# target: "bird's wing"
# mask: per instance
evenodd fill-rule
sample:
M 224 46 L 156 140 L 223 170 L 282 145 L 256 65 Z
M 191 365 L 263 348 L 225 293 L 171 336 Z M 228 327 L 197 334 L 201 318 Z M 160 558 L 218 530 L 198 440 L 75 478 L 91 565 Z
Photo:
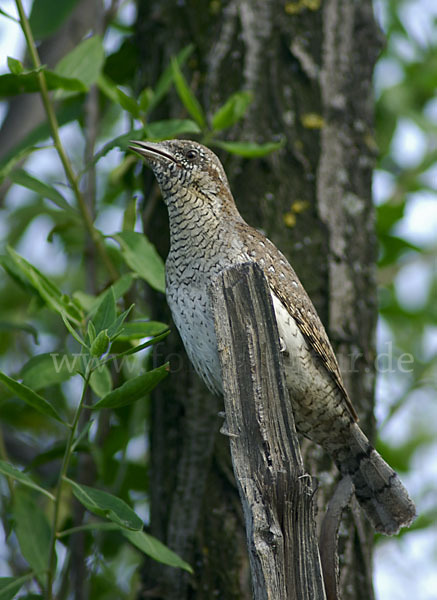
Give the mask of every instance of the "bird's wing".
M 324 327 L 313 304 L 293 269 L 285 257 L 272 242 L 255 229 L 251 229 L 250 233 L 246 233 L 248 255 L 261 266 L 271 289 L 289 313 L 295 320 L 300 330 L 316 354 L 320 358 L 326 369 L 342 393 L 346 405 L 353 419 L 357 421 L 358 417 L 344 385 L 337 360 Z

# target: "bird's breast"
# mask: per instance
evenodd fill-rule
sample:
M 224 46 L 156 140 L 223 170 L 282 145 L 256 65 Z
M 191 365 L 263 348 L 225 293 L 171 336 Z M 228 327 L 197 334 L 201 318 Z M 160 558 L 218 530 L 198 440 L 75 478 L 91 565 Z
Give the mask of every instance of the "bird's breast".
M 190 360 L 198 373 L 203 379 L 211 391 L 218 393 L 222 393 L 222 386 L 213 312 L 208 291 L 207 283 L 194 268 L 185 272 L 185 277 L 172 279 L 171 274 L 167 273 L 167 301 L 171 311 L 174 322 L 179 332 Z

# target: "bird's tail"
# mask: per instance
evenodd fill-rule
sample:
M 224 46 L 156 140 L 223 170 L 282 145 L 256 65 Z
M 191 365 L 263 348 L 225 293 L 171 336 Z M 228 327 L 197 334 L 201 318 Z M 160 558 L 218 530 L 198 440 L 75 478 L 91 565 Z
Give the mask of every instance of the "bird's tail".
M 415 506 L 395 471 L 389 466 L 372 446 L 357 424 L 352 424 L 350 442 L 346 451 L 344 446 L 335 458 L 342 474 L 350 476 L 354 484 L 356 497 L 376 531 L 388 535 L 396 534 L 400 528 L 410 525 L 416 515 Z

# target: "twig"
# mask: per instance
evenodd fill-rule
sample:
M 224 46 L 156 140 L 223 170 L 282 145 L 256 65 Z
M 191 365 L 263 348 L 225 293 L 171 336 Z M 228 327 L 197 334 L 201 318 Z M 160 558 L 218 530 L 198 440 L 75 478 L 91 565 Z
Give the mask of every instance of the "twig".
M 81 398 L 76 410 L 73 420 L 70 426 L 70 430 L 56 488 L 54 508 L 51 532 L 49 559 L 49 565 L 47 583 L 47 600 L 52 600 L 53 596 L 53 583 L 56 567 L 56 544 L 62 491 L 65 476 L 66 476 L 73 452 L 73 445 L 75 436 L 84 404 L 88 387 L 89 379 L 92 372 L 88 372 L 85 378 Z
M 330 501 L 326 512 L 322 522 L 319 541 L 320 556 L 327 598 L 327 600 L 339 600 L 339 589 L 338 580 L 339 576 L 338 555 L 337 547 L 338 543 L 338 533 L 343 511 L 350 502 L 353 492 L 353 485 L 351 479 L 347 476 L 340 480 Z

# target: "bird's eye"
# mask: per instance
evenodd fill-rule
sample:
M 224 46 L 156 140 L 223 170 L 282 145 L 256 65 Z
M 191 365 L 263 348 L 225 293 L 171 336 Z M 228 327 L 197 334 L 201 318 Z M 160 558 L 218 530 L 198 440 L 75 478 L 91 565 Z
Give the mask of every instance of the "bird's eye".
M 197 157 L 198 153 L 197 150 L 193 149 L 191 149 L 186 152 L 186 158 L 189 160 L 193 160 Z

